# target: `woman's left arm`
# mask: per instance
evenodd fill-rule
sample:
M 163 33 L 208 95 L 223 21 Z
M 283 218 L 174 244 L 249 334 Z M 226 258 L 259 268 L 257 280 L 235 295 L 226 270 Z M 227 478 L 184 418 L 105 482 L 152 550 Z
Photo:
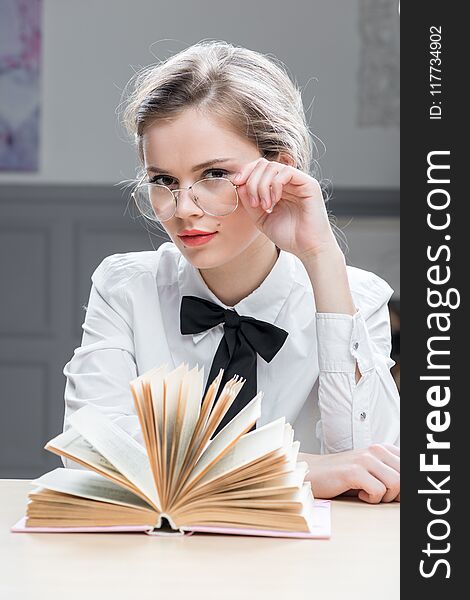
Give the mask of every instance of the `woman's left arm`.
M 281 249 L 296 255 L 303 263 L 310 277 L 315 298 L 320 366 L 320 409 L 322 413 L 323 441 L 323 455 L 302 454 L 302 458 L 308 461 L 313 489 L 317 497 L 330 498 L 350 490 L 358 490 L 359 498 L 367 502 L 389 502 L 400 497 L 400 463 L 398 443 L 398 392 L 390 372 L 393 362 L 390 358 L 390 324 L 386 300 L 379 302 L 375 311 L 368 311 L 367 323 L 353 301 L 344 258 L 331 228 L 321 189 L 317 180 L 293 166 L 291 157 L 281 151 L 278 163 L 262 157 L 245 165 L 234 179 L 243 206 L 258 228 Z
M 377 305 L 367 318 L 354 305 L 349 284 L 344 256 L 337 244 L 332 244 L 331 248 L 318 254 L 303 256 L 302 261 L 311 281 L 315 297 L 319 369 L 319 404 L 321 415 L 321 439 L 322 453 L 326 454 L 367 447 L 375 443 L 387 443 L 399 446 L 399 393 L 390 371 L 394 363 L 390 357 L 391 341 L 388 305 L 389 293 L 375 280 L 371 281 L 370 295 L 378 300 Z
M 397 445 L 399 438 L 399 394 L 390 370 L 394 363 L 390 357 L 391 332 L 387 302 L 384 298 L 366 320 L 353 301 L 344 257 L 333 233 L 320 186 L 316 179 L 293 166 L 291 157 L 281 151 L 278 162 L 261 157 L 244 166 L 240 173 L 234 177 L 243 206 L 258 228 L 280 248 L 297 256 L 303 262 L 311 281 L 315 300 L 320 368 L 319 383 L 319 400 L 323 433 L 321 437 L 324 454 L 333 453 L 366 447 L 373 443 L 388 443 Z

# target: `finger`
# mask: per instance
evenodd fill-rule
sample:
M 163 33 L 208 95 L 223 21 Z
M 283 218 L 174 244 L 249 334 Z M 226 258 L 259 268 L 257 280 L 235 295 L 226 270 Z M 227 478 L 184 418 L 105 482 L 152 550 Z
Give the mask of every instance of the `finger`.
M 369 503 L 377 504 L 380 503 L 380 500 L 374 501 L 372 500 L 370 495 L 366 492 L 364 490 L 360 490 L 358 493 L 358 498 L 363 501 Z
M 385 444 L 380 444 L 389 450 L 391 452 L 398 456 L 400 456 L 400 447 L 392 444 L 384 443 Z
M 382 502 L 400 502 L 400 493 L 399 493 L 393 497 L 393 496 L 394 495 L 390 494 L 391 497 L 389 499 L 385 500 L 383 498 Z M 385 499 L 385 496 L 384 497 Z
M 356 489 L 350 489 L 348 490 L 339 495 L 343 496 L 352 497 L 357 497 L 360 490 Z
M 254 160 L 241 167 L 239 172 L 234 176 L 233 180 L 235 184 L 240 185 L 245 185 L 247 180 L 258 163 L 260 161 L 261 157 Z
M 270 211 L 273 203 L 273 199 L 271 193 L 271 183 L 274 177 L 280 169 L 279 164 L 273 161 L 268 161 L 268 163 L 265 167 L 264 172 L 262 173 L 258 183 L 258 196 L 260 197 L 262 206 L 264 210 Z
M 240 199 L 245 209 L 249 214 L 253 214 L 257 217 L 264 212 L 260 207 L 253 208 L 250 203 L 250 199 L 245 185 L 237 185 L 237 192 Z
M 397 495 L 396 489 L 394 490 L 387 490 L 387 491 L 383 497 L 382 500 L 383 503 L 389 503 L 395 501 L 396 498 L 399 497 L 399 492 Z
M 259 181 L 265 169 L 268 162 L 265 158 L 259 159 L 254 168 L 247 179 L 245 185 L 248 192 L 248 196 L 250 201 L 250 205 L 254 208 L 260 205 L 260 199 L 258 195 L 258 187 Z
M 366 502 L 376 504 L 380 503 L 387 490 L 385 485 L 378 479 L 366 470 L 362 470 L 356 482 L 352 487 L 359 489 L 358 498 Z
M 374 444 L 369 447 L 369 451 L 373 456 L 377 458 L 381 461 L 394 469 L 400 474 L 400 457 L 395 454 L 382 444 Z
M 277 173 L 274 177 L 271 182 L 272 198 L 272 209 L 276 204 L 281 199 L 284 185 L 289 182 L 292 176 L 289 172 L 290 167 L 288 165 L 284 165 Z
M 386 491 L 383 496 L 381 502 L 390 502 L 397 496 L 400 491 L 400 475 L 396 470 L 377 459 L 369 466 L 369 472 L 376 478 L 386 487 Z

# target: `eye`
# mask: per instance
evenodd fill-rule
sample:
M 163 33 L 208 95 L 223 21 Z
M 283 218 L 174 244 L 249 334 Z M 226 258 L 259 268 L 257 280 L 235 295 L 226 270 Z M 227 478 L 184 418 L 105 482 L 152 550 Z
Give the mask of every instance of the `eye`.
M 175 184 L 175 179 L 170 176 L 162 174 L 157 174 L 152 177 L 149 181 L 149 183 L 154 183 L 170 187 Z M 222 178 L 228 176 L 229 172 L 223 169 L 209 169 L 203 172 L 200 179 L 209 178 Z M 209 177 L 208 174 L 216 174 L 215 177 Z
M 167 186 L 168 187 L 170 187 L 171 183 L 171 182 L 175 180 L 171 177 L 167 175 L 154 175 L 149 181 L 150 183 L 154 183 Z
M 203 178 L 206 178 L 207 175 L 205 174 L 210 173 L 218 173 L 219 175 L 219 177 L 223 177 L 229 175 L 228 171 L 221 169 L 209 169 L 203 173 Z M 214 178 L 218 178 L 217 176 Z

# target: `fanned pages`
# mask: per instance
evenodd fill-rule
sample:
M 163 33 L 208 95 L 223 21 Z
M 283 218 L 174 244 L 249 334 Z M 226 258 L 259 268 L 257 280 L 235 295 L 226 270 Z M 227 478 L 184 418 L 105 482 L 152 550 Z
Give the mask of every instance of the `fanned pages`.
M 314 502 L 310 483 L 306 482 L 307 462 L 296 462 L 300 443 L 294 440 L 294 431 L 283 417 L 251 430 L 260 417 L 263 394 L 262 390 L 220 431 L 212 437 L 246 380 L 236 375 L 218 393 L 223 374 L 222 368 L 202 399 L 204 372 L 198 365 L 190 369 L 187 362 L 170 371 L 167 364 L 153 368 L 129 382 L 145 445 L 140 444 L 91 403 L 81 408 L 71 416 L 69 429 L 50 440 L 45 447 L 49 451 L 77 462 L 89 470 L 57 468 L 32 481 L 36 487 L 29 495 L 26 514 L 26 527 L 59 529 L 123 526 L 143 526 L 147 533 L 180 534 L 201 528 L 206 531 L 230 528 L 230 532 L 242 531 L 275 532 L 309 537 L 315 526 Z

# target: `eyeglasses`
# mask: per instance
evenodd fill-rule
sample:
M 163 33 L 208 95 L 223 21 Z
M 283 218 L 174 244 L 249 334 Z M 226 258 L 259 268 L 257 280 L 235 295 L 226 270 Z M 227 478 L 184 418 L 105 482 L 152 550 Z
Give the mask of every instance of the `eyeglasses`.
M 193 202 L 205 213 L 212 216 L 227 216 L 236 210 L 239 201 L 237 189 L 239 187 L 226 178 L 205 178 L 198 181 L 186 188 L 171 189 L 164 185 L 144 181 L 145 175 L 131 194 L 140 213 L 146 218 L 152 221 L 163 222 L 172 218 L 175 214 L 178 200 L 176 194 L 185 189 L 190 190 Z

